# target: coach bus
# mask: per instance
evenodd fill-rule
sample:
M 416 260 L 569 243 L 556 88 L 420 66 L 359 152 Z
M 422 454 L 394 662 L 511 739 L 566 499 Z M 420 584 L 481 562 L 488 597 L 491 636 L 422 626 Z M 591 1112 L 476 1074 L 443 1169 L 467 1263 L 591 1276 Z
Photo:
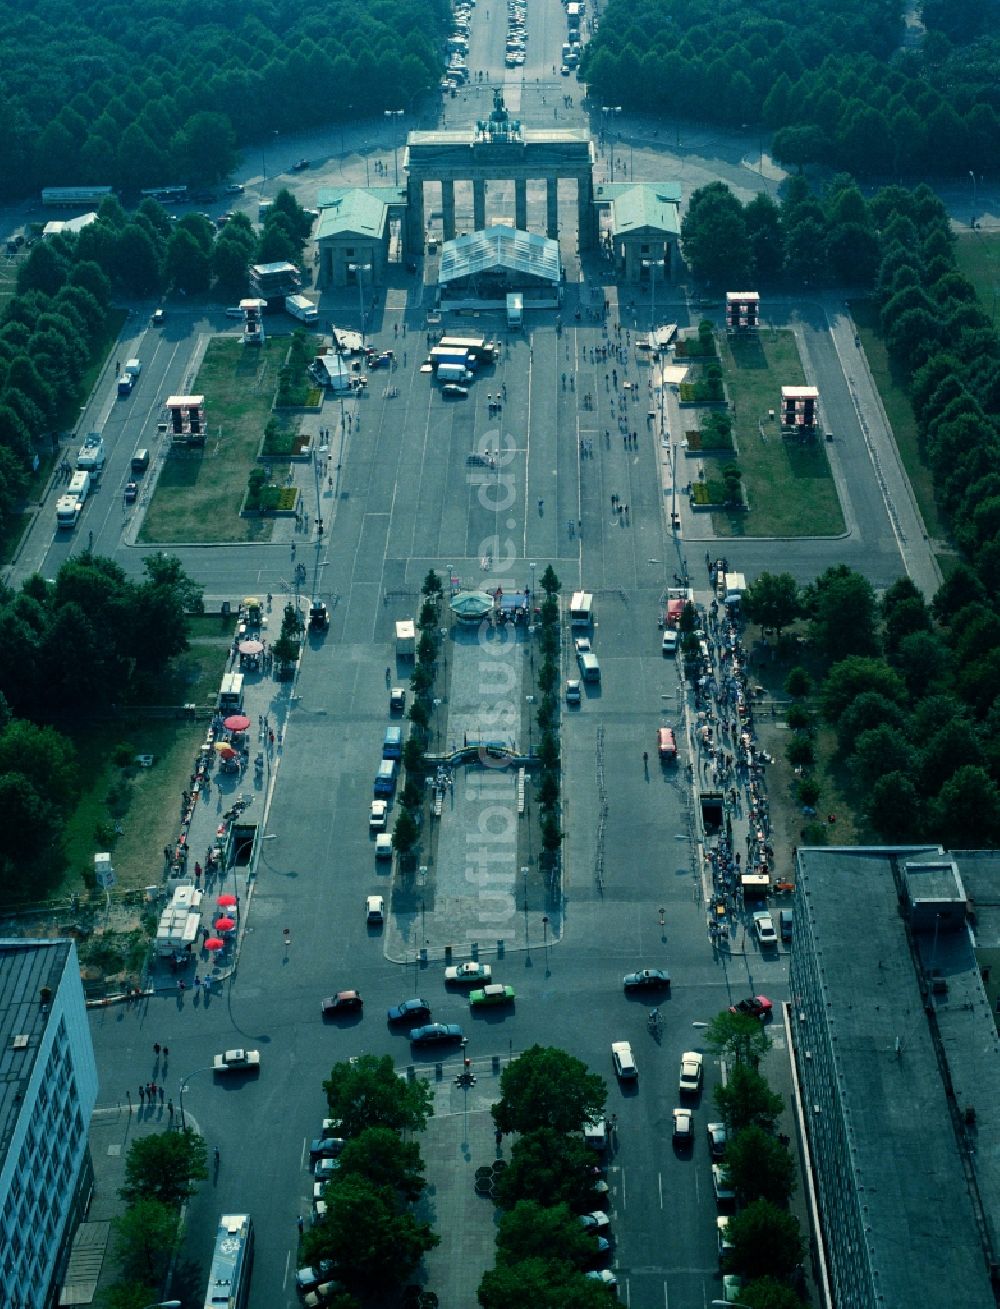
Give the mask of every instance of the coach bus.
M 254 1234 L 252 1220 L 246 1213 L 220 1216 L 209 1281 L 204 1302 L 204 1309 L 245 1309 L 248 1300 L 254 1253 Z

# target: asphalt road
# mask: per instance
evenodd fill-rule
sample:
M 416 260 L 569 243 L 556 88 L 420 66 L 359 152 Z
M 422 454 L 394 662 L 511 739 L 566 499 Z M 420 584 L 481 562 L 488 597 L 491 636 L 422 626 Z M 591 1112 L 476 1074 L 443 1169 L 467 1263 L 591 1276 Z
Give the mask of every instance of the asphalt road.
M 343 452 L 335 511 L 323 543 L 307 556 L 334 608 L 331 631 L 307 649 L 291 704 L 238 972 L 223 994 L 209 1000 L 156 998 L 141 1012 L 97 1011 L 93 1024 L 105 1099 L 153 1074 L 152 1041 L 171 1046 L 168 1090 L 188 1078 L 185 1111 L 222 1153 L 222 1167 L 194 1203 L 182 1275 L 202 1284 L 218 1212 L 247 1209 L 257 1217 L 258 1245 L 251 1309 L 292 1305 L 297 1214 L 308 1213 L 311 1189 L 304 1153 L 323 1116 L 322 1080 L 333 1062 L 361 1051 L 390 1052 L 400 1065 L 426 1065 L 384 1021 L 385 1006 L 419 993 L 432 1002 L 434 1020 L 463 1023 L 478 1069 L 538 1042 L 563 1046 L 606 1076 L 619 1127 L 609 1198 L 623 1298 L 638 1309 L 704 1304 L 719 1294 L 714 1202 L 704 1131 L 719 1070 L 708 1056 L 691 1157 L 676 1154 L 669 1139 L 680 1054 L 703 1046 L 701 1024 L 734 999 L 759 988 L 779 1001 L 788 989 L 785 957 L 762 960 L 753 945 L 725 961 L 707 941 L 677 664 L 661 657 L 656 610 L 681 556 L 665 530 L 659 444 L 637 418 L 638 448 L 622 443 L 590 347 L 604 339 L 598 326 L 531 325 L 463 401 L 447 402 L 417 369 L 425 323 L 416 284 L 383 299 L 373 328 L 380 343 L 404 346 L 392 331 L 406 321 L 408 364 L 392 376 L 400 397 L 389 400 L 375 384 Z M 564 721 L 565 875 L 561 897 L 534 896 L 524 915 L 529 948 L 486 955 L 519 996 L 513 1013 L 472 1020 L 465 1000 L 442 985 L 442 947 L 433 908 L 419 916 L 432 961 L 421 966 L 413 949 L 413 889 L 409 918 L 377 933 L 365 925 L 364 895 L 391 887 L 389 875 L 377 868 L 367 824 L 368 801 L 387 716 L 384 669 L 393 663 L 392 622 L 412 613 L 428 566 L 472 584 L 532 585 L 551 561 L 567 592 L 582 583 L 596 595 L 601 682 Z M 221 312 L 208 318 L 178 310 L 156 331 L 140 315 L 120 354 L 143 358 L 143 378 L 131 399 L 110 402 L 110 373 L 80 428 L 105 417 L 111 453 L 103 484 L 70 546 L 32 539 L 30 563 L 48 574 L 94 530 L 96 546 L 138 571 L 145 550 L 129 547 L 120 494 L 131 452 L 155 426 L 156 399 L 188 384 L 203 333 L 226 324 Z M 841 542 L 726 543 L 743 571 L 789 566 L 803 582 L 834 560 L 847 559 L 884 584 L 901 570 L 890 518 L 864 457 L 834 343 L 816 306 L 793 306 L 806 352 L 836 418 L 838 470 L 853 534 Z M 180 549 L 185 567 L 215 595 L 281 589 L 289 570 L 287 545 Z M 645 1030 L 648 1001 L 624 998 L 621 975 L 640 966 L 666 966 L 675 979 L 658 1041 Z M 564 35 L 557 0 L 530 0 L 528 72 L 550 69 Z M 260 1078 L 216 1084 L 207 1070 L 219 1049 L 242 1044 L 261 1049 Z M 323 1024 L 320 997 L 342 987 L 359 987 L 367 1002 L 363 1019 Z M 479 2 L 473 44 L 499 76 L 504 31 Z M 661 723 L 681 731 L 681 759 L 670 772 L 641 762 Z M 630 1039 L 639 1065 L 639 1089 L 627 1094 L 613 1080 L 610 1043 Z M 538 86 L 520 106 L 544 123 L 552 98 Z M 471 884 L 467 900 L 468 941 L 481 937 L 478 896 Z M 495 470 L 468 465 L 468 454 L 500 451 Z M 491 418 L 485 398 L 507 387 L 502 419 Z M 629 505 L 628 520 L 611 510 L 612 492 Z M 466 1309 L 437 1284 L 444 1307 Z M 569 325 L 576 291 L 570 286 L 564 319 Z M 670 308 L 682 325 L 690 320 L 682 303 Z M 587 392 L 598 397 L 595 411 L 578 403 Z M 353 312 L 346 295 L 330 313 Z M 699 576 L 702 541 L 690 561 Z

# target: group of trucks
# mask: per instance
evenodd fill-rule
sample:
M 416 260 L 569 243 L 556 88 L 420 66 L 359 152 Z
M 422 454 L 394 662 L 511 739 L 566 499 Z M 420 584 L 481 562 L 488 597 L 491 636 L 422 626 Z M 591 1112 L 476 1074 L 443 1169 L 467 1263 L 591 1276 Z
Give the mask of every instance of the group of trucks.
M 472 380 L 475 370 L 481 364 L 495 361 L 497 349 L 495 344 L 482 337 L 459 337 L 446 335 L 430 350 L 429 363 L 438 381 L 444 383 L 462 383 Z
M 93 484 L 100 475 L 105 462 L 104 440 L 98 432 L 91 432 L 78 452 L 75 469 L 72 474 L 67 489 L 58 499 L 56 505 L 56 520 L 58 529 L 72 530 L 77 524 L 84 504 Z

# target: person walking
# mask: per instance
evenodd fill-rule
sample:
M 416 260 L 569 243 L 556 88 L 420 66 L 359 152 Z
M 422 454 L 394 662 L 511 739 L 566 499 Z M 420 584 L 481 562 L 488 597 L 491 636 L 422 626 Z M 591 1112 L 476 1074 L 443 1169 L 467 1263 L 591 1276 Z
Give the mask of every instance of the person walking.
M 144 1105 L 145 1099 L 145 1086 L 140 1084 L 139 1088 L 139 1092 L 140 1106 Z
M 302 1236 L 304 1232 L 304 1219 L 300 1214 L 297 1219 L 297 1227 L 299 1235 Z
M 155 1056 L 159 1057 L 161 1050 L 161 1046 L 159 1042 L 155 1042 L 153 1046 Z

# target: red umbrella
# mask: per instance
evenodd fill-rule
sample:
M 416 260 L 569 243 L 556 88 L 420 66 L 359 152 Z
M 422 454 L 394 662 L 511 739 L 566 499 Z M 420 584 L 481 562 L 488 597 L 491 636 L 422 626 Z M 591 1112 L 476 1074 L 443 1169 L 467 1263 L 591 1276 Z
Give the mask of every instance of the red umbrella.
M 221 758 L 227 761 L 237 756 L 237 751 L 230 747 L 220 750 L 219 753 Z
M 208 937 L 204 943 L 204 948 L 210 951 L 217 951 L 224 948 L 225 942 L 221 939 L 217 937 Z
M 222 907 L 233 906 L 237 904 L 237 899 L 235 895 L 228 893 L 217 896 L 217 905 Z
M 242 732 L 247 730 L 251 724 L 250 718 L 244 715 L 239 714 L 230 716 L 230 717 L 224 720 L 224 726 L 228 731 L 235 732 Z
M 234 919 L 227 917 L 220 917 L 215 924 L 216 930 L 220 932 L 227 932 L 232 930 L 236 925 Z

